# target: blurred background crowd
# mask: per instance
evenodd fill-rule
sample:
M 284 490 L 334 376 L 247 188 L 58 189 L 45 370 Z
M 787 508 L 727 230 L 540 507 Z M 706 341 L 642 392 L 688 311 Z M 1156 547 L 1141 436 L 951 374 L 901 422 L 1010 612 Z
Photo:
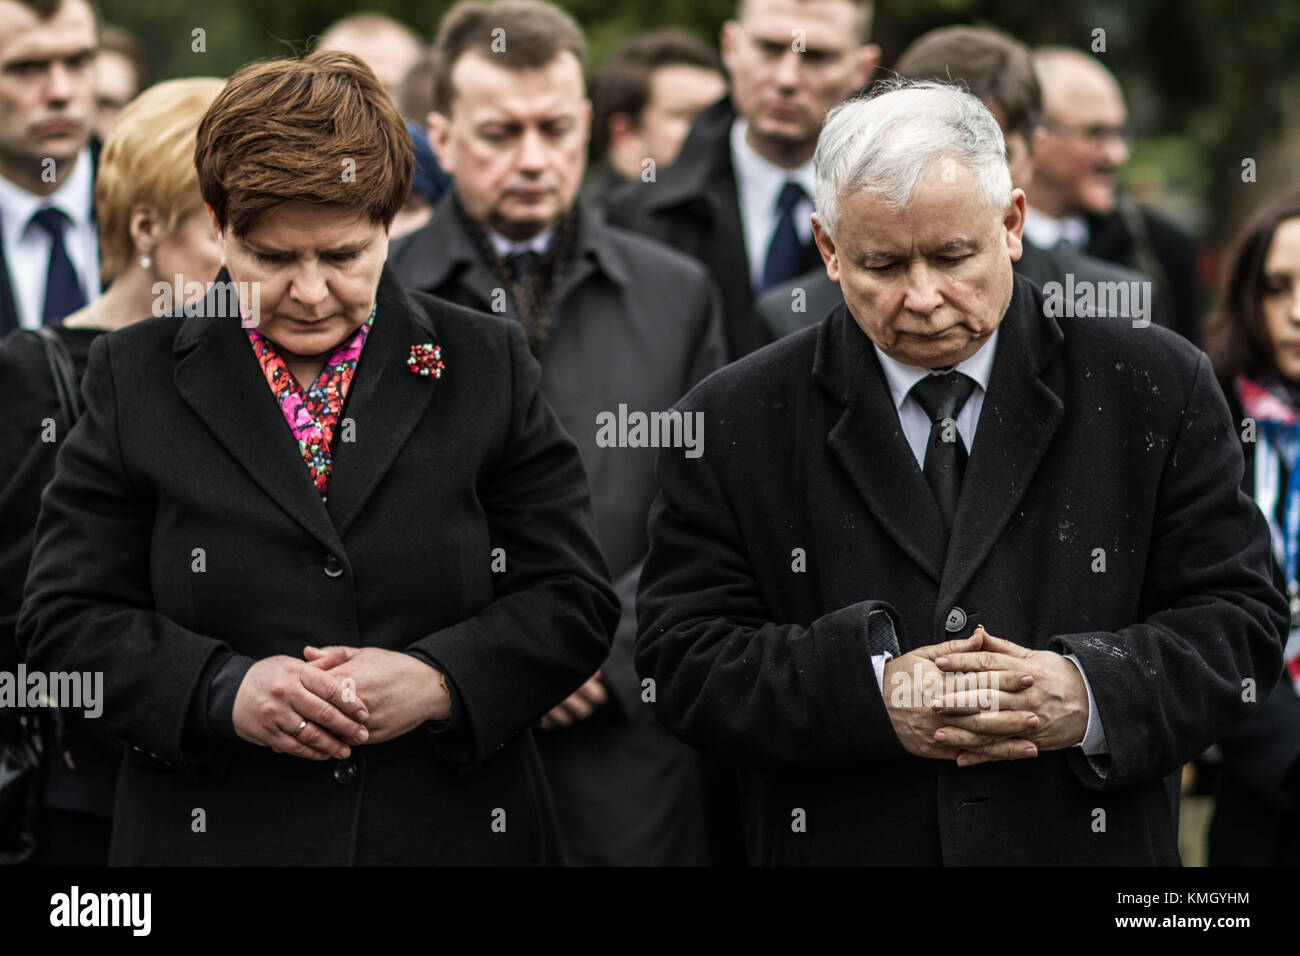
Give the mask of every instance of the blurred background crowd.
M 584 208 L 639 236 L 583 232 L 563 202 L 542 233 L 581 248 L 583 241 L 649 270 L 645 277 L 604 266 L 645 296 L 662 294 L 666 274 L 682 306 L 670 380 L 648 392 L 644 407 L 666 407 L 711 370 L 820 318 L 838 291 L 826 280 L 808 233 L 811 157 L 821 112 L 890 76 L 952 79 L 985 101 L 1003 127 L 1014 182 L 1028 192 L 1027 237 L 1038 257 L 1016 267 L 1040 283 L 1070 273 L 1102 279 L 1146 278 L 1155 285 L 1156 319 L 1210 352 L 1230 403 L 1268 409 L 1241 379 L 1300 404 L 1300 364 L 1278 344 L 1300 318 L 1290 282 L 1300 282 L 1300 204 L 1286 197 L 1300 174 L 1300 9 L 1295 4 L 1092 0 L 1056 6 L 1017 0 L 932 0 L 820 3 L 818 30 L 844 19 L 840 36 L 810 29 L 805 50 L 790 50 L 786 4 L 771 0 L 561 0 L 582 34 L 547 24 L 543 66 L 559 51 L 574 51 L 593 108 L 582 160 L 568 164 Z M 416 161 L 409 197 L 393 222 L 390 264 L 406 286 L 487 310 L 471 277 L 476 260 L 507 281 L 513 306 L 546 370 L 557 412 L 583 422 L 608 404 L 604 395 L 566 395 L 559 382 L 591 368 L 591 348 L 543 347 L 552 320 L 611 307 L 595 291 L 567 286 L 560 266 L 538 279 L 527 254 L 555 257 L 555 243 L 524 249 L 538 234 L 510 234 L 511 217 L 476 193 L 492 191 L 439 91 L 467 48 L 448 32 L 443 16 L 452 4 L 393 0 L 360 12 L 344 0 L 274 4 L 242 0 L 197 9 L 187 0 L 103 0 L 98 49 L 93 53 L 94 128 L 77 134 L 52 127 L 39 133 L 96 166 L 95 210 L 67 211 L 68 224 L 33 216 L 43 241 L 26 273 L 1 292 L 0 332 L 56 324 L 98 332 L 139 318 L 155 278 L 212 276 L 215 266 L 191 163 L 195 125 L 220 88 L 218 81 L 252 60 L 326 50 L 351 52 L 371 67 L 406 123 Z M 1300 783 L 1300 720 L 1292 683 L 1285 678 L 1270 709 L 1234 743 L 1214 748 L 1184 773 L 1183 859 L 1203 864 L 1216 793 L 1236 814 L 1218 825 L 1221 862 L 1291 862 Z M 593 487 L 597 528 L 625 608 L 632 597 L 652 483 L 643 465 L 610 474 L 583 448 Z M 591 795 L 564 824 L 586 862 L 717 862 L 735 849 L 703 825 L 675 834 L 686 850 L 673 859 L 614 858 L 600 825 L 627 833 L 616 812 Z M 608 700 L 636 700 L 628 650 L 542 721 L 552 729 L 585 720 Z M 549 775 L 583 778 L 598 742 L 546 752 Z M 19 116 L 21 70 L 40 68 L 5 62 L 0 80 L 0 113 Z M 93 334 L 62 342 L 81 371 Z M 1283 527 L 1287 503 L 1278 495 L 1268 502 L 1275 528 Z M 1297 449 L 1280 440 L 1283 488 Z M 23 208 L 5 183 L 0 183 L 0 210 Z M 618 498 L 635 485 L 640 503 L 619 515 Z M 464 72 L 457 93 L 470 104 L 477 79 Z M 63 16 L 56 1 L 29 6 L 44 18 Z M 465 272 L 437 265 L 450 251 L 464 258 Z M 659 740 L 660 772 L 678 758 Z M 790 309 L 792 289 L 807 293 L 807 309 Z M 30 135 L 12 118 L 0 138 Z M 701 787 L 713 771 L 705 767 L 682 786 Z M 99 799 L 81 793 L 64 806 L 84 808 Z M 25 191 L 48 193 L 34 171 Z M 762 191 L 770 181 L 781 197 L 774 205 Z M 103 296 L 84 276 L 99 273 Z M 34 503 L 18 522 L 35 523 Z M 798 136 L 810 108 L 815 122 Z

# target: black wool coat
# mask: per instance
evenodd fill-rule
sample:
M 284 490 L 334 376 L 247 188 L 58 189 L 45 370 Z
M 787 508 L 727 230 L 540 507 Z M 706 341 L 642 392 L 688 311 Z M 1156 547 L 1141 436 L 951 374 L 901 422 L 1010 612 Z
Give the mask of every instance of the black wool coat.
M 703 413 L 709 437 L 702 458 L 690 460 L 670 450 L 659 457 L 660 494 L 651 512 L 651 543 L 639 594 L 638 669 L 657 683 L 657 715 L 685 740 L 739 764 L 749 860 L 767 864 L 1177 864 L 1178 770 L 1244 717 L 1243 679 L 1266 695 L 1278 673 L 1286 603 L 1272 581 L 1266 523 L 1241 488 L 1241 452 L 1207 358 L 1169 331 L 1116 320 L 1046 318 L 1038 288 L 1016 277 L 947 548 L 934 500 L 904 437 L 873 347 L 845 309 L 713 375 L 681 402 L 682 411 Z M 966 768 L 906 753 L 894 732 L 869 657 L 866 616 L 880 609 L 891 615 L 902 651 L 970 635 L 978 624 L 1025 647 L 1077 654 L 1093 692 L 1110 753 L 1091 761 L 1077 748 Z
M 374 322 L 343 411 L 327 503 L 323 504 L 238 320 L 195 316 L 147 320 L 96 341 L 83 387 L 88 411 L 64 443 L 44 502 L 17 635 L 30 665 L 48 670 L 104 671 L 104 729 L 132 745 L 121 771 L 111 860 L 121 864 L 458 864 L 551 862 L 557 858 L 553 811 L 530 725 L 593 671 L 606 654 L 618 610 L 592 531 L 585 478 L 578 453 L 538 392 L 539 372 L 518 326 L 403 290 L 385 267 Z M 232 651 L 258 659 L 280 654 L 300 657 L 305 644 L 342 644 L 418 652 L 446 672 L 455 709 L 450 725 L 427 725 L 384 744 L 356 746 L 349 761 L 312 762 L 226 738 L 203 717 L 213 672 Z M 410 374 L 406 361 L 413 345 L 439 344 L 446 369 L 440 379 Z M 203 808 L 206 828 L 196 833 L 194 809 Z
M 666 410 L 724 361 L 717 295 L 700 265 L 653 241 L 610 226 L 585 206 L 579 215 L 573 260 L 556 285 L 551 326 L 539 349 L 542 393 L 577 445 L 590 482 L 596 533 L 622 607 L 622 615 L 601 674 L 612 700 L 591 718 L 539 736 L 571 862 L 595 865 L 694 865 L 709 861 L 698 755 L 665 732 L 642 702 L 642 690 L 632 663 L 636 586 L 648 544 L 646 517 L 656 491 L 653 448 L 602 447 L 598 440 L 600 415 L 617 413 L 621 405 L 640 413 Z M 495 293 L 502 285 L 471 239 L 448 194 L 428 224 L 392 245 L 389 264 L 405 286 L 487 313 L 503 298 L 504 315 L 514 321 L 515 302 Z
M 1139 207 L 1121 195 L 1117 208 L 1105 216 L 1088 216 L 1089 234 L 1087 253 L 1091 256 L 1138 270 L 1151 277 L 1156 284 L 1159 310 L 1156 322 L 1174 329 L 1198 347 L 1203 339 L 1203 303 L 1197 264 L 1197 247 L 1194 238 L 1180 226 L 1151 209 Z
M 43 490 L 53 476 L 57 452 L 72 423 L 62 416 L 55 381 L 41 340 L 27 331 L 14 331 L 0 341 L 0 407 L 6 410 L 0 421 L 0 671 L 14 672 L 19 661 L 15 633 Z M 57 730 L 51 719 L 41 721 L 47 757 L 43 764 L 42 803 L 45 807 L 90 813 L 107 819 L 112 817 L 120 744 L 95 737 L 97 720 L 86 720 L 76 709 L 65 709 L 60 716 L 61 728 Z M 53 326 L 67 350 L 78 382 L 85 373 L 90 347 L 103 330 Z M 18 729 L 0 709 L 0 739 Z M 52 419 L 54 441 L 42 440 Z

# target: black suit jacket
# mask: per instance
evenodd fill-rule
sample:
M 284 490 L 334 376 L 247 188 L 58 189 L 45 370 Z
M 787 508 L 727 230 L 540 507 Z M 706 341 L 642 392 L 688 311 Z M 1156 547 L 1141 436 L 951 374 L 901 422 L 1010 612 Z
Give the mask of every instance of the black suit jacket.
M 948 546 L 932 496 L 904 436 L 873 347 L 844 309 L 712 376 L 681 403 L 683 411 L 703 413 L 712 431 L 702 459 L 664 453 L 639 604 L 638 668 L 658 683 L 657 715 L 686 740 L 744 766 L 742 789 L 748 852 L 754 863 L 955 864 L 1177 864 L 1178 769 L 1245 715 L 1241 680 L 1252 676 L 1264 694 L 1277 675 L 1286 603 L 1271 582 L 1268 533 L 1252 501 L 1240 492 L 1241 459 L 1222 398 L 1205 356 L 1163 329 L 1107 320 L 1045 318 L 1037 287 L 1016 277 Z M 874 610 L 889 614 L 903 650 L 969 636 L 977 625 L 1026 646 L 1076 654 L 1091 684 L 1110 754 L 1092 761 L 1077 748 L 967 768 L 909 755 L 895 735 L 870 660 L 865 627 Z M 1134 335 L 1152 337 L 1142 362 L 1133 361 Z
M 610 197 L 607 213 L 610 223 L 659 240 L 702 263 L 721 291 L 728 359 L 736 359 L 767 343 L 753 317 L 755 293 L 751 282 L 735 172 L 730 149 L 730 131 L 736 115 L 728 99 L 723 99 L 697 114 L 677 160 L 671 167 L 658 171 L 655 182 L 632 182 Z M 821 261 L 814 241 L 805 245 L 800 272 L 812 269 Z
M 121 771 L 112 855 L 114 863 L 543 863 L 557 859 L 553 815 L 530 724 L 597 668 L 618 612 L 590 526 L 585 478 L 576 450 L 538 392 L 539 372 L 518 326 L 402 290 L 387 267 L 380 281 L 376 318 L 349 393 L 337 445 L 328 498 L 323 504 L 238 321 L 197 317 L 148 320 L 95 341 L 84 386 L 88 410 L 63 446 L 43 506 L 17 637 L 31 667 L 104 673 L 103 728 L 132 745 Z M 431 724 L 386 743 L 355 747 L 350 761 L 318 763 L 278 754 L 223 735 L 203 720 L 211 675 L 233 651 L 258 659 L 280 654 L 298 657 L 312 643 L 369 646 L 420 653 L 445 671 L 461 720 L 439 734 Z M 447 368 L 440 380 L 411 374 L 406 363 L 412 345 L 439 344 Z M 190 830 L 194 807 L 206 810 L 208 832 Z M 503 549 L 506 571 L 492 570 L 497 548 Z M 506 830 L 492 828 L 498 808 Z
M 20 327 L 20 322 L 14 296 L 12 282 L 2 241 L 0 244 L 0 338 L 4 338 L 10 332 Z M 93 173 L 97 175 L 102 145 L 96 136 L 92 136 L 89 141 L 90 154 Z M 90 277 L 87 281 L 99 283 L 99 276 Z M 92 218 L 96 212 L 92 206 Z
M 1156 321 L 1182 335 L 1194 344 L 1200 345 L 1203 332 L 1201 291 L 1197 268 L 1197 250 L 1193 238 L 1172 221 L 1121 196 L 1114 211 L 1108 215 L 1088 217 L 1089 232 L 1088 255 L 1132 268 L 1150 276 L 1156 285 L 1158 299 L 1161 305 Z
M 755 306 L 755 320 L 766 342 L 771 342 L 816 323 L 834 306 L 842 301 L 840 286 L 826 275 L 824 267 L 819 267 L 787 283 L 772 288 L 760 296 Z M 1140 273 L 1114 265 L 1062 246 L 1052 250 L 1045 250 L 1024 239 L 1022 257 L 1013 263 L 1013 270 L 1040 287 L 1050 281 L 1064 282 L 1067 273 L 1073 273 L 1075 281 L 1102 282 L 1122 282 L 1141 281 L 1147 278 Z M 802 300 L 796 297 L 795 290 L 802 290 Z
M 540 351 L 542 393 L 577 445 L 589 477 L 597 536 L 624 609 L 610 654 L 600 670 L 614 702 L 590 720 L 540 736 L 543 756 L 558 795 L 568 799 L 559 809 L 574 861 L 611 864 L 696 863 L 708 860 L 707 837 L 700 832 L 700 785 L 691 773 L 695 755 L 661 730 L 642 700 L 642 690 L 632 662 L 636 587 L 647 546 L 646 517 L 655 493 L 654 448 L 601 447 L 597 442 L 599 414 L 619 411 L 664 411 L 723 362 L 721 323 L 713 287 L 700 265 L 654 242 L 610 226 L 584 206 L 579 221 L 574 262 L 558 282 L 550 331 Z M 393 244 L 389 261 L 406 286 L 482 311 L 491 311 L 502 283 L 482 259 L 447 197 L 426 226 Z M 515 305 L 507 298 L 506 316 L 513 320 Z

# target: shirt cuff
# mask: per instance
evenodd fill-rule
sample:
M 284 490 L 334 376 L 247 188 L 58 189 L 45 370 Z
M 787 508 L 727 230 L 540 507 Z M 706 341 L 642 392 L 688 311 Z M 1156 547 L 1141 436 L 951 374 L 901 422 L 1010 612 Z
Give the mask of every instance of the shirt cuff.
M 883 697 L 886 691 L 884 684 L 884 672 L 886 664 L 893 656 L 888 653 L 871 656 L 872 666 Z
M 1089 757 L 1110 753 L 1101 722 L 1098 716 L 1094 696 L 1086 674 L 1076 655 L 1068 654 L 1064 657 L 1073 664 L 1079 672 L 1084 682 L 1088 700 L 1088 721 L 1084 739 L 1074 746 L 1081 747 L 1084 755 Z

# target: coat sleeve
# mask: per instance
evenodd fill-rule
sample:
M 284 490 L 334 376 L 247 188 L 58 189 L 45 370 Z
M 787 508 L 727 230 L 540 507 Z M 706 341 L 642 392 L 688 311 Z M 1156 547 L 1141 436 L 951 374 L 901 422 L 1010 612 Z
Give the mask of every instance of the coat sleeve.
M 578 451 L 539 392 L 540 367 L 529 353 L 522 328 L 512 323 L 508 327 L 512 397 L 511 414 L 501 457 L 485 466 L 478 492 L 488 522 L 492 549 L 503 548 L 507 570 L 498 576 L 494 599 L 473 617 L 424 637 L 409 648 L 441 663 L 459 694 L 471 737 L 468 762 L 477 764 L 571 693 L 596 671 L 607 654 L 619 607 L 594 537 L 586 477 Z
M 57 443 L 42 441 L 43 419 L 57 417 L 57 401 L 44 358 L 30 336 L 16 331 L 0 347 L 0 406 L 5 412 L 0 418 L 0 671 L 13 671 L 19 659 L 15 636 L 16 624 L 31 555 L 42 490 L 52 475 Z M 55 423 L 56 435 L 62 437 L 68 424 L 60 420 Z
M 686 459 L 678 449 L 665 449 L 657 460 L 660 490 L 650 513 L 650 549 L 640 581 L 636 659 L 639 675 L 654 680 L 655 713 L 662 723 L 687 743 L 734 763 L 773 768 L 847 764 L 906 754 L 891 725 L 871 662 L 867 634 L 871 614 L 884 615 L 892 627 L 900 619 L 888 604 L 870 599 L 829 613 L 804 626 L 770 621 L 731 503 L 705 457 Z
M 153 610 L 150 559 L 154 507 L 151 493 L 134 482 L 120 454 L 117 405 L 108 335 L 94 341 L 83 385 L 86 411 L 57 454 L 54 477 L 45 494 L 17 632 L 19 648 L 32 668 L 45 671 L 102 672 L 104 701 L 95 731 L 128 742 L 182 769 L 206 769 L 213 755 L 187 731 L 187 719 L 212 657 L 232 649 L 225 643 L 185 629 Z
M 704 291 L 696 308 L 693 325 L 696 331 L 686 371 L 686 377 L 682 384 L 681 395 L 685 394 L 706 377 L 726 364 L 725 349 L 725 334 L 720 294 L 714 281 L 702 272 Z
M 1158 488 L 1144 588 L 1145 605 L 1158 609 L 1144 620 L 1114 632 L 1090 632 L 1053 635 L 1049 648 L 1077 655 L 1091 685 L 1110 753 L 1095 766 L 1075 748 L 1067 757 L 1080 781 L 1093 789 L 1113 789 L 1167 775 L 1194 758 L 1239 723 L 1273 687 L 1280 671 L 1282 638 L 1286 625 L 1286 601 L 1274 584 L 1269 533 L 1257 506 L 1240 488 L 1243 461 L 1238 438 L 1206 357 L 1198 353 L 1195 378 Z
M 705 378 L 726 364 L 723 325 L 719 293 L 714 282 L 701 268 L 694 289 L 694 304 L 688 313 L 692 334 L 685 358 L 681 364 L 682 376 L 678 398 L 684 395 Z M 610 655 L 602 669 L 607 688 L 625 716 L 632 717 L 643 707 L 640 681 L 636 673 L 633 656 L 637 630 L 636 599 L 643 559 L 613 582 L 623 608 Z

